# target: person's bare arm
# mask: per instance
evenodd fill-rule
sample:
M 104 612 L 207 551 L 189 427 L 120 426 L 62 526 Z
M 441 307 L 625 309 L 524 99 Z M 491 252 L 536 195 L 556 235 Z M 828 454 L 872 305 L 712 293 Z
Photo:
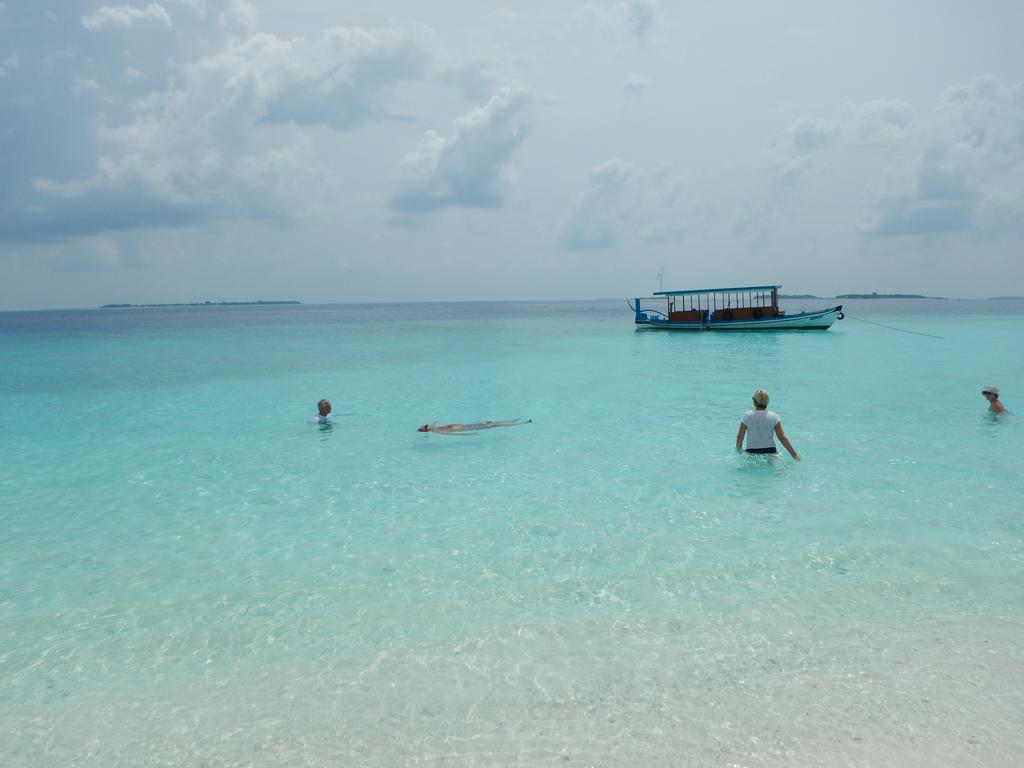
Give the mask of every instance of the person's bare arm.
M 773 429 L 780 441 L 790 454 L 796 461 L 801 461 L 800 457 L 793 447 L 783 430 L 781 422 L 778 422 Z
M 745 424 L 741 422 L 738 433 L 736 439 L 736 451 L 738 452 L 742 450 L 743 441 L 746 433 L 747 429 Z

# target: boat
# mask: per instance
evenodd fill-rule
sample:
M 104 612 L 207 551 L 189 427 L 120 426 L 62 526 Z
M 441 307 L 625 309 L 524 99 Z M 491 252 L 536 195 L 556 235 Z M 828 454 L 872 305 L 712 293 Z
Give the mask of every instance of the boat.
M 778 285 L 724 288 L 717 288 L 655 292 L 652 297 L 634 299 L 630 307 L 634 312 L 637 329 L 678 330 L 704 331 L 709 330 L 828 330 L 836 320 L 844 319 L 841 305 L 814 311 L 806 311 L 790 314 L 778 308 Z

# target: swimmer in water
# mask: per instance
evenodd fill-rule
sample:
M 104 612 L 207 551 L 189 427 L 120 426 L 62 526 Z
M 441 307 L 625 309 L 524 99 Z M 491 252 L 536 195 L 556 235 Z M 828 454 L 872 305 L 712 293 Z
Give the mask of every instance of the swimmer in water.
M 469 424 L 456 423 L 450 424 L 440 425 L 436 423 L 430 424 L 425 424 L 418 428 L 418 432 L 434 432 L 440 434 L 457 434 L 499 427 L 509 427 L 533 422 L 532 419 L 515 419 L 513 420 L 497 421 L 485 420 L 480 422 Z
M 989 403 L 989 411 L 997 413 L 1001 413 L 1005 412 L 1005 408 L 999 398 L 999 388 L 993 385 L 988 385 L 982 391 L 983 395 Z
M 328 399 L 322 399 L 317 402 L 318 415 L 309 421 L 312 424 L 327 424 L 331 423 L 331 417 L 332 405 Z

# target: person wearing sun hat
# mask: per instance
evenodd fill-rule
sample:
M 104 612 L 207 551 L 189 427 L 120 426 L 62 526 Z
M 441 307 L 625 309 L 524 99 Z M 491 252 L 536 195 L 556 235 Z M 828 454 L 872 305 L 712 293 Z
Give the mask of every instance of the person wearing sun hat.
M 999 398 L 999 387 L 992 385 L 984 387 L 981 391 L 983 395 L 989 402 L 989 410 L 998 413 L 1003 413 L 1005 409 Z

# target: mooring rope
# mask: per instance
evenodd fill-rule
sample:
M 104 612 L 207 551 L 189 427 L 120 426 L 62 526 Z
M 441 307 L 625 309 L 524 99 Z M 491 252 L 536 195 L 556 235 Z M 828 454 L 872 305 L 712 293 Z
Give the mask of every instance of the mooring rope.
M 944 339 L 944 337 L 932 334 L 904 329 L 875 322 L 851 315 L 847 314 L 845 316 L 858 321 L 897 331 L 939 339 Z

